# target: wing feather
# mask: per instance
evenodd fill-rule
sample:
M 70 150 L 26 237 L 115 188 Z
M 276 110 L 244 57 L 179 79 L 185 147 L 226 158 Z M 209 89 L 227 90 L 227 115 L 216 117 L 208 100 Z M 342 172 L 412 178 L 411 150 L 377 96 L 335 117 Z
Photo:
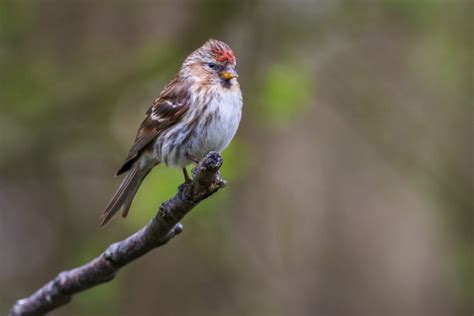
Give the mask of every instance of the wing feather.
M 184 84 L 175 76 L 165 88 L 157 99 L 155 99 L 152 105 L 148 110 L 142 123 L 137 133 L 134 145 L 132 146 L 126 159 L 121 168 L 117 171 L 116 175 L 119 175 L 130 169 L 133 164 L 140 156 L 146 147 L 162 132 L 179 121 L 189 108 L 190 90 L 188 86 Z

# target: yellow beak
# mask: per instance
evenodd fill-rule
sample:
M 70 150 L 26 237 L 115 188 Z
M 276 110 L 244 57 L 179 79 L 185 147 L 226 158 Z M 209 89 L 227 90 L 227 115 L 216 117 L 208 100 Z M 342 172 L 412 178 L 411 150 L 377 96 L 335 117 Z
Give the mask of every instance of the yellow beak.
M 238 75 L 234 69 L 227 69 L 221 72 L 220 73 L 220 77 L 225 80 L 229 80 L 233 78 L 237 78 L 238 76 Z

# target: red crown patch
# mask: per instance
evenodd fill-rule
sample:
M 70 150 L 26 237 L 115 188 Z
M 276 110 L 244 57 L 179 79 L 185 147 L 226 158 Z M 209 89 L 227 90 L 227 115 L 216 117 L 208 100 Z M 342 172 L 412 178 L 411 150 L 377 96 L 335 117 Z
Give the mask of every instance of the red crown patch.
M 232 51 L 228 50 L 224 50 L 218 49 L 219 50 L 215 50 L 216 60 L 216 61 L 221 62 L 231 62 L 231 63 L 235 62 L 235 57 Z

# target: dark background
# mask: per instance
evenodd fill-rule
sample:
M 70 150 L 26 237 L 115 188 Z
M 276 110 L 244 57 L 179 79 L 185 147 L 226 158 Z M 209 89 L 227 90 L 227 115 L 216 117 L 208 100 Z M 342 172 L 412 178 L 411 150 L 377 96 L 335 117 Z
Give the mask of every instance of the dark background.
M 160 166 L 150 174 L 140 191 L 127 220 L 115 219 L 105 230 L 98 230 L 99 215 L 120 182 L 112 176 L 127 154 L 145 111 L 188 54 L 211 37 L 228 42 L 235 51 L 245 103 L 243 120 L 236 139 L 225 152 L 224 176 L 230 185 L 198 207 L 184 220 L 185 232 L 167 245 L 126 267 L 113 282 L 82 293 L 55 315 L 471 315 L 474 301 L 472 106 L 472 1 L 455 0 L 307 1 L 184 1 L 0 0 L 0 314 L 4 315 L 15 300 L 30 294 L 60 271 L 85 263 L 112 243 L 136 231 L 154 215 L 159 204 L 172 195 L 183 178 L 179 171 Z

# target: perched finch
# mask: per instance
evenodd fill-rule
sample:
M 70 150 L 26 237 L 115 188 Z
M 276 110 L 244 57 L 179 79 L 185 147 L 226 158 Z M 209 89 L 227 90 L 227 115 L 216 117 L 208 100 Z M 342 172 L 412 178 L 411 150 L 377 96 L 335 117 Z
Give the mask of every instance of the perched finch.
M 240 87 L 237 81 L 236 64 L 236 59 L 232 50 L 227 44 L 221 41 L 211 39 L 185 59 L 178 73 L 174 76 L 148 110 L 138 132 L 134 143 L 124 163 L 116 174 L 128 173 L 104 211 L 101 224 L 102 228 L 121 208 L 123 218 L 127 215 L 133 200 L 143 180 L 153 167 L 161 163 L 174 167 L 182 169 L 186 183 L 190 180 L 185 167 L 192 162 L 196 163 L 211 151 L 221 152 L 227 147 L 237 131 L 240 121 L 243 102 Z

